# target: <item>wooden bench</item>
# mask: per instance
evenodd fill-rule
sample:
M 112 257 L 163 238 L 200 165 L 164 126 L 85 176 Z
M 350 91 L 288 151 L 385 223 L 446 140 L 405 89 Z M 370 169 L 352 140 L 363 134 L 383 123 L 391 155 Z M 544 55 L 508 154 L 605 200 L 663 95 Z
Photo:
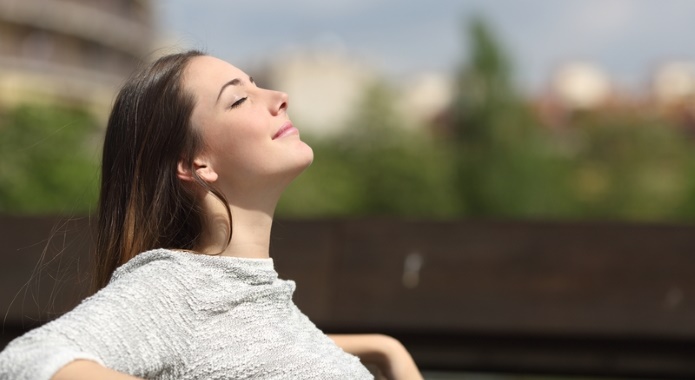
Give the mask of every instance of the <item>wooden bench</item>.
M 402 339 L 422 368 L 443 370 L 602 375 L 653 378 L 695 378 L 695 226 L 609 223 L 563 223 L 545 222 L 405 221 L 385 219 L 276 221 L 270 249 L 281 277 L 297 280 L 296 304 L 325 332 L 385 332 Z M 67 310 L 85 294 L 90 241 L 87 218 L 62 223 L 58 218 L 0 217 L 3 249 L 0 258 L 0 310 L 6 317 L 1 343 Z M 20 290 L 31 275 L 51 233 L 53 237 L 41 273 L 25 290 Z

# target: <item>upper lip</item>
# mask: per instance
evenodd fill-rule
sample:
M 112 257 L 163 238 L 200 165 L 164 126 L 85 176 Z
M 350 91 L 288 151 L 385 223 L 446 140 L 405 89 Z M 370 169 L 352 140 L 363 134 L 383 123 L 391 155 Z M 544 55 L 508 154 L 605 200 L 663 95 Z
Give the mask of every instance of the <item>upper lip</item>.
M 290 122 L 292 121 L 288 121 L 284 123 L 283 124 L 280 128 L 275 134 L 272 138 L 273 139 L 277 138 L 280 135 L 285 131 L 293 127 L 293 124 Z

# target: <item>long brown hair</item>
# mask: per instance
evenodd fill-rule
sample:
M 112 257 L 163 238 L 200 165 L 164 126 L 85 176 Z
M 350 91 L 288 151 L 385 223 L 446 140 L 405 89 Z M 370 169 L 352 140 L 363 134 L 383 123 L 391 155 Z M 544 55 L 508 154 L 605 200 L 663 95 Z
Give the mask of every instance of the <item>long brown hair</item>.
M 198 246 L 205 221 L 202 206 L 190 186 L 185 186 L 177 176 L 177 168 L 180 161 L 190 170 L 198 184 L 215 195 L 229 208 L 223 196 L 200 179 L 192 169 L 194 157 L 203 149 L 202 137 L 192 126 L 190 120 L 194 105 L 194 97 L 185 91 L 182 81 L 184 71 L 189 61 L 203 53 L 194 50 L 165 56 L 135 72 L 118 93 L 108 123 L 103 148 L 101 182 L 94 263 L 94 291 L 98 290 L 107 284 L 114 270 L 141 252 L 156 248 L 167 248 L 193 250 Z

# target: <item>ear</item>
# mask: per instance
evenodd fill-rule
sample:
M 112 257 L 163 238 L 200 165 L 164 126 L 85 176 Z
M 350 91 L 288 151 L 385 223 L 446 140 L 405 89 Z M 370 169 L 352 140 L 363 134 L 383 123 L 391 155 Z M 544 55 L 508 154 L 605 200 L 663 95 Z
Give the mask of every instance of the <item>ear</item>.
M 206 159 L 202 158 L 196 158 L 193 163 L 193 169 L 200 179 L 206 182 L 211 183 L 215 182 L 218 178 L 218 174 L 213 170 L 210 164 Z M 195 180 L 190 168 L 186 167 L 182 161 L 179 161 L 177 167 L 177 177 L 182 180 L 188 182 L 194 182 Z

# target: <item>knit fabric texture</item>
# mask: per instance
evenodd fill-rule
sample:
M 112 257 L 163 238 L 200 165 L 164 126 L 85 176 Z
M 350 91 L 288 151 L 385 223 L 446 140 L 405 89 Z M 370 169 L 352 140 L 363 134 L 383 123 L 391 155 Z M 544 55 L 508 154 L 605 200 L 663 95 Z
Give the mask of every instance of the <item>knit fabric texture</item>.
M 62 367 L 76 359 L 92 360 L 117 371 L 148 379 L 374 379 L 370 373 L 355 356 L 346 353 L 316 327 L 296 306 L 291 299 L 296 286 L 293 281 L 279 279 L 271 259 L 255 259 L 214 256 L 160 249 L 140 254 L 116 270 L 107 286 L 61 317 L 27 333 L 11 342 L 0 354 L 0 380 L 48 380 Z

